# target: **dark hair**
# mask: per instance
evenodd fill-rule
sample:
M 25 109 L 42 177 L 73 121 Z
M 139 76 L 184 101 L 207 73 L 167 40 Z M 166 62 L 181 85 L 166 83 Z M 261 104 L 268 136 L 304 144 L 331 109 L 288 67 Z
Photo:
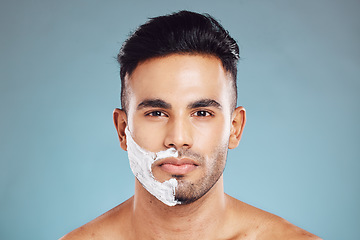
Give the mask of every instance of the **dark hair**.
M 234 97 L 234 109 L 236 105 L 237 95 L 237 86 L 236 82 L 237 72 L 237 63 L 239 59 L 239 49 L 237 43 L 221 25 L 212 16 L 188 11 L 181 11 L 168 15 L 152 18 L 147 22 L 139 27 L 123 44 L 117 57 L 120 67 L 121 89 L 121 105 L 125 112 L 127 107 L 126 96 L 125 77 L 127 74 L 130 76 L 139 63 L 152 58 L 164 56 L 177 53 L 200 54 L 209 54 L 217 57 L 220 59 L 225 70 L 230 73 L 233 81 Z

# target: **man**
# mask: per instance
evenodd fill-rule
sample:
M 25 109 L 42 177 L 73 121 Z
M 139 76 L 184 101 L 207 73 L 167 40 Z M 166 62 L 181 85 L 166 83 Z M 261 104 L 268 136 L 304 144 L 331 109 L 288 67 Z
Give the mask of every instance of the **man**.
M 175 14 L 154 18 L 137 29 L 121 48 L 118 58 L 121 68 L 120 72 L 122 85 L 121 94 L 122 109 L 114 109 L 114 121 L 120 141 L 120 145 L 128 154 L 131 168 L 136 177 L 134 196 L 108 212 L 65 236 L 61 239 L 228 239 L 320 239 L 314 235 L 303 230 L 276 216 L 248 205 L 225 194 L 223 187 L 223 174 L 228 150 L 238 146 L 246 120 L 244 107 L 236 107 L 237 94 L 236 79 L 239 51 L 236 43 L 215 19 L 210 16 L 186 11 L 182 11 Z

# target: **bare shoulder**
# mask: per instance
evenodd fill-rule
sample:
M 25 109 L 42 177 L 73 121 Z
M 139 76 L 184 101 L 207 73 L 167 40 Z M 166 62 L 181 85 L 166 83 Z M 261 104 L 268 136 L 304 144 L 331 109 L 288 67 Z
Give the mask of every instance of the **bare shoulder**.
M 319 237 L 303 229 L 298 227 L 284 219 L 280 217 L 273 215 L 268 221 L 263 230 L 263 232 L 259 233 L 260 240 L 261 239 L 268 240 L 275 239 L 279 239 L 277 240 L 284 239 L 289 240 L 287 239 L 296 240 L 322 240 Z
M 132 198 L 126 201 L 93 220 L 78 228 L 70 232 L 58 240 L 91 240 L 114 239 L 119 239 L 119 236 L 122 236 L 123 232 L 125 234 L 126 230 L 124 229 L 128 229 L 128 212 L 129 208 L 132 203 Z
M 254 239 L 265 240 L 320 240 L 322 239 L 313 234 L 303 229 L 298 227 L 284 219 L 280 217 L 242 202 L 236 199 L 229 196 L 230 201 L 232 206 L 232 210 L 235 217 L 235 222 L 237 222 L 243 226 L 239 231 L 240 235 L 247 236 L 253 236 Z

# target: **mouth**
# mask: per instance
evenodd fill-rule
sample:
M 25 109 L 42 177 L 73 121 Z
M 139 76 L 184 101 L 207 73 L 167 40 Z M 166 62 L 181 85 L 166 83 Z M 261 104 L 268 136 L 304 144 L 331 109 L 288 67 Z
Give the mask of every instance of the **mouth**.
M 157 165 L 159 166 L 161 170 L 172 175 L 176 175 L 179 176 L 187 174 L 191 172 L 197 168 L 198 166 L 197 162 L 191 159 L 187 158 L 179 158 L 181 159 L 175 158 L 168 158 L 161 160 Z

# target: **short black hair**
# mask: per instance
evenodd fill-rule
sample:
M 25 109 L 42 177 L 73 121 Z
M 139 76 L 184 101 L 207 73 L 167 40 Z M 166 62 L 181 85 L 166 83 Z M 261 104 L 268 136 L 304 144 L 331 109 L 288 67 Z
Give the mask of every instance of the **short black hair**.
M 218 21 L 208 14 L 203 14 L 187 11 L 182 11 L 171 14 L 152 18 L 147 22 L 139 27 L 123 44 L 117 57 L 120 67 L 121 89 L 121 108 L 126 111 L 127 108 L 125 79 L 126 75 L 130 76 L 138 65 L 140 63 L 148 59 L 165 56 L 172 54 L 207 54 L 212 55 L 220 59 L 225 70 L 231 74 L 234 100 L 233 108 L 236 108 L 237 94 L 237 85 L 236 81 L 237 75 L 237 63 L 239 59 L 239 48 L 236 42 L 222 26 Z

